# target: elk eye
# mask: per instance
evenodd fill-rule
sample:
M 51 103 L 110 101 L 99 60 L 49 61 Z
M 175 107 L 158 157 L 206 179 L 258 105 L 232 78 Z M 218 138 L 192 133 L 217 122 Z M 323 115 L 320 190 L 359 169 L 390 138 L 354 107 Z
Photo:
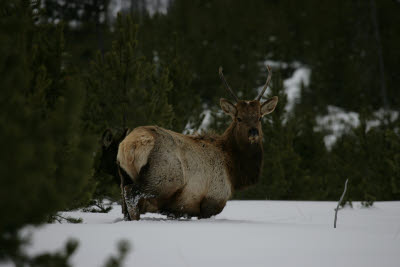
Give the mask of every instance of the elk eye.
M 241 123 L 242 119 L 238 117 L 237 119 L 239 123 L 240 121 Z

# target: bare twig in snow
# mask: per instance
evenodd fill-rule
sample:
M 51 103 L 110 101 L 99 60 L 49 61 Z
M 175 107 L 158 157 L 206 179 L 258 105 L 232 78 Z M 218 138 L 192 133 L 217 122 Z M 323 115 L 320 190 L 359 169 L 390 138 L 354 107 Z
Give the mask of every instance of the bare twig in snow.
M 346 179 L 344 190 L 344 191 L 341 196 L 336 209 L 335 210 L 334 226 L 334 228 L 336 228 L 337 216 L 337 215 L 339 208 L 340 204 L 342 201 L 345 195 L 347 188 L 348 179 Z

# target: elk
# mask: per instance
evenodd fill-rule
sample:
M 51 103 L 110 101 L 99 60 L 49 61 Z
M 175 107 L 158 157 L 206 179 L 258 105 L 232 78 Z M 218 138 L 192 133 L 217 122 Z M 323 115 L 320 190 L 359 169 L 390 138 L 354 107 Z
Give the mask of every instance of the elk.
M 221 97 L 220 104 L 223 111 L 232 117 L 232 122 L 222 135 L 208 136 L 186 135 L 155 126 L 145 126 L 137 127 L 127 135 L 119 145 L 117 157 L 118 170 L 121 178 L 122 210 L 127 220 L 140 220 L 140 214 L 148 212 L 157 212 L 178 217 L 185 216 L 203 218 L 208 218 L 221 212 L 232 195 L 234 191 L 257 183 L 262 168 L 263 156 L 261 120 L 263 116 L 274 111 L 279 98 L 275 96 L 262 103 L 260 101 L 271 80 L 271 71 L 269 67 L 267 80 L 260 94 L 253 100 L 248 101 L 239 99 L 229 86 L 220 67 L 219 75 L 224 85 L 235 101 L 235 104 Z

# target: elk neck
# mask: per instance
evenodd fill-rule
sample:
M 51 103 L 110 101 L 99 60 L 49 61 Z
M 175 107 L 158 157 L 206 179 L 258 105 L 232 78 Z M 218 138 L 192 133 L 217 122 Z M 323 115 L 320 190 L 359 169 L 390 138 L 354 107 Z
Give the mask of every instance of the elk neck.
M 236 122 L 232 122 L 231 124 L 221 137 L 221 147 L 227 156 L 227 167 L 232 184 L 235 190 L 239 190 L 258 182 L 261 172 L 263 160 L 263 150 L 262 143 L 260 142 L 256 144 L 239 145 L 236 140 L 234 134 Z

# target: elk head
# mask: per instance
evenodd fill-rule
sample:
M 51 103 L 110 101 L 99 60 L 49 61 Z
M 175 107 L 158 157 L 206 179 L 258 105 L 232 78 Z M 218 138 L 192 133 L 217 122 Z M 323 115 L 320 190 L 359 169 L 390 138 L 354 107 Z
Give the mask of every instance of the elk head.
M 274 111 L 278 101 L 278 97 L 275 96 L 262 103 L 260 101 L 270 82 L 272 73 L 270 67 L 267 65 L 268 73 L 268 78 L 260 94 L 253 100 L 248 101 L 246 100 L 239 100 L 228 84 L 225 79 L 222 72 L 222 67 L 219 68 L 219 75 L 225 86 L 232 96 L 236 103 L 233 103 L 223 98 L 220 99 L 220 104 L 223 111 L 232 117 L 233 121 L 233 135 L 237 144 L 242 147 L 244 147 L 248 144 L 260 144 L 262 140 L 262 132 L 261 121 L 263 116 Z
M 117 174 L 117 169 L 116 160 L 118 149 L 120 143 L 126 136 L 129 132 L 129 129 L 120 129 L 116 128 L 112 129 L 108 128 L 103 133 L 101 140 L 101 151 L 99 151 L 96 160 L 96 175 L 100 175 L 100 173 L 113 176 L 119 185 L 119 178 Z

